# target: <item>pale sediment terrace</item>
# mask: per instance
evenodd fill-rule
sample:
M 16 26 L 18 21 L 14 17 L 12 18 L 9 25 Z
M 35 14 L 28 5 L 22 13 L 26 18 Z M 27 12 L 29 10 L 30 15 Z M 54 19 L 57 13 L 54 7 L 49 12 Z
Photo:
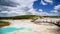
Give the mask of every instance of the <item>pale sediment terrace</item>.
M 5 32 L 8 34 L 59 34 L 60 33 L 60 29 L 58 32 L 58 28 L 59 30 L 60 28 L 53 24 L 46 23 L 36 24 L 32 22 L 30 22 L 32 21 L 27 19 L 25 20 L 1 20 L 3 21 L 7 21 L 11 23 L 9 26 L 3 27 L 4 28 L 8 28 L 12 27 L 18 29 L 11 32 Z M 20 29 L 23 28 L 22 30 Z M 55 20 L 55 19 L 54 18 L 54 20 Z M 8 31 L 9 31 L 9 30 L 8 29 Z

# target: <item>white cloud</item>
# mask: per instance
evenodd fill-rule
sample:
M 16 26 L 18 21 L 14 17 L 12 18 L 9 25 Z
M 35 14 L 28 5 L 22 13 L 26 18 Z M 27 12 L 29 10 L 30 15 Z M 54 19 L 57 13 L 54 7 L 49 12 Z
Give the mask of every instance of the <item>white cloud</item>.
M 52 10 L 49 12 L 51 12 L 53 16 L 58 16 L 58 14 L 56 10 Z
M 53 8 L 56 10 L 60 9 L 60 4 L 56 6 Z
M 54 7 L 55 11 L 57 11 L 58 16 L 60 16 L 60 4 L 58 4 L 58 5 Z
M 22 11 L 24 10 L 18 7 L 8 7 L 9 10 L 1 11 L 0 13 L 2 13 L 2 15 L 7 16 L 11 16 L 22 15 L 26 14 L 25 11 Z M 4 14 L 3 15 L 3 13 L 4 13 Z M 4 15 L 5 14 L 7 15 Z
M 49 12 L 56 13 L 58 12 L 56 10 L 52 10 Z
M 58 16 L 60 16 L 60 4 L 59 4 L 55 6 L 53 11 L 52 9 L 51 12 Z
M 8 2 L 11 2 L 19 4 L 20 5 L 15 6 L 17 7 L 6 6 L 4 5 L 0 6 L 0 11 L 1 9 L 0 15 L 1 13 L 0 17 L 1 16 L 3 15 L 4 16 L 12 16 L 21 15 L 32 14 L 33 9 L 34 11 L 33 6 L 34 1 L 37 1 L 35 0 L 11 0 Z M 4 1 L 7 2 L 9 0 Z M 3 0 L 2 3 L 4 2 Z M 2 6 L 2 10 L 1 8 Z M 30 10 L 31 12 L 29 12 Z M 13 5 L 14 5 L 14 4 L 13 3 Z M 7 9 L 8 9 L 8 10 L 7 11 Z M 32 11 L 31 10 L 32 8 Z M 5 14 L 7 15 L 4 15 Z
M 41 12 L 44 10 L 40 9 L 38 10 Z
M 52 3 L 53 3 L 53 0 L 45 0 L 45 2 Z
M 31 13 L 33 14 L 31 15 L 35 15 L 44 16 L 51 15 L 46 12 L 42 12 L 44 11 L 42 9 L 39 9 L 39 11 L 34 10 L 36 9 L 32 9 L 28 11 Z
M 50 13 L 44 12 L 40 12 L 40 15 L 43 16 L 52 16 L 52 14 Z
M 24 15 L 29 14 L 36 15 L 40 15 L 42 16 L 46 15 L 44 16 L 49 15 L 53 15 L 46 12 L 42 12 L 44 11 L 41 9 L 38 10 L 40 11 L 36 11 L 33 7 L 33 5 L 34 1 L 37 1 L 35 0 L 8 0 L 10 1 L 6 0 L 7 3 L 11 2 L 14 2 L 12 3 L 14 4 L 10 3 L 9 7 L 7 4 L 7 7 L 4 3 L 4 5 L 0 5 L 0 11 L 1 9 L 0 16 L 0 17 L 7 16 L 13 16 Z M 45 5 L 47 4 L 41 0 L 43 5 Z M 17 4 L 18 5 L 15 4 L 16 2 Z M 7 1 L 8 1 L 9 2 L 7 2 Z M 3 3 L 3 2 L 2 1 L 2 3 Z M 44 3 L 45 3 L 46 4 L 44 4 Z M 17 6 L 14 6 L 15 5 Z M 15 7 L 12 7 L 13 6 Z
M 53 13 L 49 13 L 44 11 L 41 9 L 40 8 L 38 14 L 42 16 L 53 16 L 54 14 Z
M 46 12 L 42 12 L 44 11 L 42 9 L 39 9 L 39 11 L 35 11 L 37 10 L 30 8 L 32 9 L 28 11 L 30 14 L 35 15 L 44 16 L 48 16 L 48 15 L 50 16 L 53 15 Z
M 53 4 L 53 0 L 43 0 L 45 1 L 41 0 L 40 4 L 44 5 L 48 5 L 48 3 Z
M 53 13 L 56 12 L 57 11 L 53 11 L 55 12 L 51 11 L 52 13 L 50 13 L 46 12 L 41 9 L 40 8 L 38 14 L 41 16 L 57 16 L 57 13 Z
M 10 0 L 16 3 L 20 4 L 20 6 L 32 8 L 33 2 L 37 0 Z
M 42 0 L 41 0 L 40 4 L 45 5 L 47 5 L 47 3 L 46 3 Z

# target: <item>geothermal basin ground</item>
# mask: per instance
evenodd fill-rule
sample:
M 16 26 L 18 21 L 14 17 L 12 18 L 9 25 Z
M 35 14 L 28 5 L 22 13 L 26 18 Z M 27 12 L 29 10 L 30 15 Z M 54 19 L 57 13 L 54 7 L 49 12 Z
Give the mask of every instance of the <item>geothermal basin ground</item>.
M 31 19 L 23 19 L 21 20 L 0 20 L 1 21 L 5 21 L 10 22 L 10 25 L 0 28 L 0 30 L 1 34 L 60 34 L 60 27 L 57 26 L 53 24 L 49 23 L 44 23 L 36 24 L 33 22 L 31 22 Z

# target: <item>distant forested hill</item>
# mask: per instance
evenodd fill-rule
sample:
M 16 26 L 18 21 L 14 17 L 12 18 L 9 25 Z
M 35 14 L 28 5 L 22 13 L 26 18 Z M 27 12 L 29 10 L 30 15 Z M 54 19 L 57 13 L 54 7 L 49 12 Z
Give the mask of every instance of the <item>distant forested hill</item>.
M 0 17 L 0 19 L 30 19 L 36 16 L 37 15 L 21 15 L 23 16 L 19 16 L 9 17 Z
M 60 18 L 60 16 L 42 16 L 30 15 L 21 15 L 23 16 L 19 16 L 9 17 L 0 17 L 0 19 L 30 19 L 34 17 L 44 17 L 55 18 Z

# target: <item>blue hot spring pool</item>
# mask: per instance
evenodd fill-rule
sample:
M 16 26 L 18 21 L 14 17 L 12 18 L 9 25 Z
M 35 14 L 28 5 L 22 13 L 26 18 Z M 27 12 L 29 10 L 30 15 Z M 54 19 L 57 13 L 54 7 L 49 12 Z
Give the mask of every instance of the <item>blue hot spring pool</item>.
M 22 30 L 31 32 L 32 30 L 32 28 L 28 28 L 22 27 L 20 28 L 11 27 L 7 28 L 0 28 L 0 33 L 2 34 L 6 34 L 12 32 L 19 30 Z

